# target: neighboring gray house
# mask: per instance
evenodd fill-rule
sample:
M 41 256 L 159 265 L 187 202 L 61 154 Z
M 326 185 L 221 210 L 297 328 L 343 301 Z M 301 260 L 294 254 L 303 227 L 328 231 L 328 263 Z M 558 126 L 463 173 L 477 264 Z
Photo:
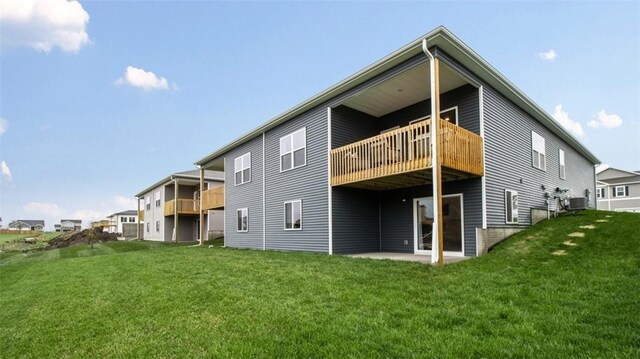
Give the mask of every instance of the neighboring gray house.
M 212 204 L 200 205 L 200 198 L 201 188 L 205 189 L 203 197 L 209 198 L 211 193 L 216 193 L 223 189 L 224 174 L 216 171 L 202 171 L 202 183 L 200 170 L 187 171 L 175 173 L 161 180 L 136 194 L 139 205 L 139 221 L 144 221 L 144 226 L 140 227 L 143 231 L 138 237 L 146 240 L 163 241 L 195 241 L 200 240 L 200 223 L 203 223 L 202 229 L 213 237 L 222 235 L 224 230 L 222 204 Z
M 532 224 L 532 214 L 555 209 L 559 197 L 582 197 L 589 207 L 595 207 L 595 165 L 600 161 L 550 116 L 470 48 L 442 26 L 429 33 L 196 162 L 202 169 L 224 171 L 225 246 L 242 248 L 313 251 L 332 254 L 374 252 L 393 252 L 431 254 L 433 233 L 439 220 L 443 223 L 444 255 L 477 256 L 507 235 Z M 436 213 L 433 203 L 434 190 L 444 193 L 442 209 Z M 439 112 L 437 142 L 431 115 Z M 432 155 L 434 142 L 441 148 L 441 160 Z M 441 180 L 434 182 L 434 168 L 440 167 Z
M 598 205 L 598 209 L 614 211 L 640 212 L 640 171 L 633 172 L 612 168 L 607 168 L 597 173 L 597 184 L 596 193 Z
M 54 225 L 55 231 L 59 232 L 60 231 L 64 232 L 77 230 L 81 230 L 82 224 L 82 220 L 76 219 L 61 219 L 60 224 L 56 224 Z
M 29 220 L 19 219 L 9 223 L 8 228 L 9 230 L 28 231 L 44 231 L 45 221 L 43 220 Z

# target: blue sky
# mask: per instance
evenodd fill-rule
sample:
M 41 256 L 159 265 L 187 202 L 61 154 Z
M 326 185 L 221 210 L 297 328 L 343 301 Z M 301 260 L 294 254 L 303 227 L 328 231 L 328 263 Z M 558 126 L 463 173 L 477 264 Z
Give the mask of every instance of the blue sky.
M 128 1 L 0 0 L 0 163 L 2 171 L 0 187 L 0 216 L 5 227 L 12 219 L 45 219 L 49 229 L 62 218 L 99 219 L 115 211 L 135 208 L 134 194 L 172 172 L 195 169 L 192 163 L 253 128 L 381 58 L 440 25 L 444 25 L 576 135 L 604 163 L 627 170 L 640 170 L 640 5 L 636 2 L 298 2 Z

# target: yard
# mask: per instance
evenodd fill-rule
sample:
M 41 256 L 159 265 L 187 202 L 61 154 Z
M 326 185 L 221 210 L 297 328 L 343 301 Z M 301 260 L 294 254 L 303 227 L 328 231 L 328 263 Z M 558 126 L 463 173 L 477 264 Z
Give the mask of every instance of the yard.
M 94 250 L 84 246 L 32 253 L 0 253 L 0 345 L 3 357 L 457 357 L 640 357 L 640 215 L 589 211 L 541 223 L 507 240 L 486 256 L 441 267 L 413 263 L 371 260 L 303 253 L 266 252 L 139 242 L 113 242 L 97 245 Z

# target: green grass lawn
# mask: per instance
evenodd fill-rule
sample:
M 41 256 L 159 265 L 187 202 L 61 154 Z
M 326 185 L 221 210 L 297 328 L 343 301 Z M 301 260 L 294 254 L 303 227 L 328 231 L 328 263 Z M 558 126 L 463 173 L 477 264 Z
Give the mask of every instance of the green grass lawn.
M 486 256 L 441 267 L 419 264 L 312 254 L 181 246 L 142 242 L 123 242 L 99 244 L 93 251 L 84 246 L 28 254 L 10 253 L 0 254 L 0 344 L 2 357 L 448 357 L 640 357 L 640 215 L 589 211 L 542 223 L 507 240 Z M 595 229 L 579 229 L 579 225 L 595 224 Z M 567 237 L 572 232 L 586 233 L 584 237 Z
M 63 232 L 42 232 L 35 234 L 18 234 L 0 233 L 0 249 L 3 251 L 20 251 L 36 249 L 46 247 L 48 243 L 48 241 L 61 235 Z M 23 238 L 37 238 L 37 243 L 34 244 L 24 243 Z

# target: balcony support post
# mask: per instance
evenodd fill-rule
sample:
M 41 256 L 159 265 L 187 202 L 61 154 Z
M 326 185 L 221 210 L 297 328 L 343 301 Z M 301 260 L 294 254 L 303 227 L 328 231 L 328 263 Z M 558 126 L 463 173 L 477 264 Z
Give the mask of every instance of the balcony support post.
M 204 242 L 205 233 L 204 212 L 203 200 L 204 188 L 204 169 L 200 166 L 198 166 L 200 170 L 200 182 L 199 205 L 199 222 L 200 228 L 198 229 L 200 232 L 200 239 L 199 243 L 201 246 Z
M 422 50 L 430 58 L 430 72 L 431 112 L 431 122 L 430 127 L 431 131 L 432 157 L 432 184 L 434 204 L 433 207 L 434 219 L 434 225 L 432 233 L 432 263 L 436 262 L 440 265 L 444 265 L 443 250 L 443 225 L 441 217 L 442 201 L 441 159 L 442 161 L 440 137 L 441 136 L 440 127 L 440 121 L 439 117 L 440 109 L 439 78 L 439 59 L 432 55 L 428 48 L 426 39 L 424 39 L 422 45 Z
M 178 208 L 179 204 L 178 197 L 178 192 L 179 194 L 178 188 L 179 184 L 177 179 L 174 179 L 174 223 L 173 236 L 176 243 L 178 242 Z
M 140 236 L 140 198 L 136 197 L 137 205 L 137 219 L 136 223 L 137 229 L 136 234 L 137 232 L 137 239 L 141 239 Z

